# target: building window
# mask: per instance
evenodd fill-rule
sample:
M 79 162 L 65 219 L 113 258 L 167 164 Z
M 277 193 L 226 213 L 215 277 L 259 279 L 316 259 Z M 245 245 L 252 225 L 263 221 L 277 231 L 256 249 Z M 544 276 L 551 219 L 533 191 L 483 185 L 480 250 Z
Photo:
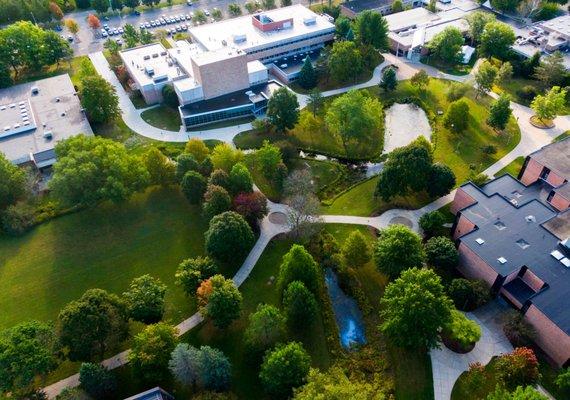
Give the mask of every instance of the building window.
M 547 201 L 550 202 L 551 202 L 551 201 L 555 194 L 555 191 L 553 190 L 551 190 L 547 198 Z
M 550 172 L 550 169 L 546 168 L 543 168 L 543 169 L 540 176 L 542 179 L 547 180 L 548 177 Z

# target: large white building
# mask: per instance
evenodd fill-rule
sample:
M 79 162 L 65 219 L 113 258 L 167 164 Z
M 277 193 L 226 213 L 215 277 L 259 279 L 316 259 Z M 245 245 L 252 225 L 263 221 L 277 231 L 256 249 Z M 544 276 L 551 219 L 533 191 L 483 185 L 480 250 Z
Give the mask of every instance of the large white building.
M 277 82 L 269 82 L 269 72 L 286 79 L 288 63 L 299 63 L 303 59 L 319 51 L 325 43 L 333 40 L 335 28 L 329 17 L 316 14 L 302 5 L 291 6 L 195 27 L 188 31 L 193 42 L 179 41 L 174 48 L 166 50 L 161 44 L 153 44 L 123 51 L 121 57 L 135 85 L 149 105 L 162 101 L 162 91 L 165 85 L 173 85 L 179 100 L 181 116 L 186 127 L 262 112 L 272 91 L 278 87 Z
M 8 160 L 18 165 L 30 164 L 40 169 L 51 166 L 55 161 L 55 153 L 54 148 L 57 142 L 78 134 L 92 135 L 92 130 L 83 110 L 72 82 L 68 74 L 58 76 L 18 85 L 0 90 L 0 152 L 4 153 Z

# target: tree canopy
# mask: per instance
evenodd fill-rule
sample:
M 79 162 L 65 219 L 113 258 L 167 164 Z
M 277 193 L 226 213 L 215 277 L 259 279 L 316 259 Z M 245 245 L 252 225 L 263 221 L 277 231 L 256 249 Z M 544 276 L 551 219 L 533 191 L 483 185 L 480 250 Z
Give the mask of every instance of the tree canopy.
M 284 132 L 288 129 L 293 129 L 299 118 L 299 105 L 296 94 L 286 87 L 281 87 L 273 93 L 269 100 L 267 110 L 267 117 L 270 122 L 278 132 Z
M 567 91 L 562 89 L 558 86 L 554 86 L 544 95 L 537 95 L 531 103 L 531 107 L 535 112 L 537 117 L 541 120 L 553 120 L 564 108 Z
M 428 47 L 430 51 L 435 57 L 448 64 L 454 64 L 460 61 L 461 55 L 461 50 L 464 43 L 464 39 L 460 30 L 455 27 L 449 26 L 442 31 L 436 34 L 428 44 Z
M 83 363 L 80 368 L 79 373 L 79 378 L 80 386 L 87 394 L 96 399 L 113 397 L 117 388 L 117 380 L 113 372 L 104 367 L 103 365 L 94 363 Z
M 372 257 L 371 249 L 365 236 L 358 230 L 354 230 L 349 234 L 342 247 L 342 252 L 346 265 L 356 267 L 360 267 L 369 262 Z
M 394 280 L 404 271 L 414 267 L 422 268 L 421 267 L 425 259 L 425 255 L 420 236 L 404 225 L 395 224 L 381 230 L 374 251 L 375 261 L 378 269 Z
M 512 113 L 510 106 L 510 100 L 508 95 L 503 94 L 491 104 L 489 112 L 489 116 L 486 122 L 492 127 L 499 130 L 504 130 L 507 125 Z
M 317 83 L 317 74 L 315 69 L 309 56 L 307 56 L 304 61 L 303 65 L 299 73 L 297 80 L 300 86 L 306 89 L 311 89 L 315 87 Z
M 286 334 L 285 319 L 277 307 L 267 304 L 259 304 L 255 312 L 249 315 L 249 323 L 244 333 L 244 338 L 247 348 L 255 354 L 261 354 L 284 339 Z
M 438 346 L 439 330 L 450 321 L 453 304 L 444 292 L 444 288 L 439 277 L 432 270 L 413 268 L 403 271 L 399 279 L 388 284 L 381 302 L 381 314 L 382 321 L 380 328 L 397 346 L 414 349 L 423 348 L 431 349 Z
M 120 202 L 126 200 L 134 193 L 145 188 L 149 181 L 149 174 L 140 158 L 128 152 L 123 144 L 97 136 L 76 135 L 66 140 L 57 143 L 55 147 L 57 161 L 54 166 L 54 173 L 49 185 L 55 196 L 65 204 L 72 206 L 77 204 L 91 206 L 105 200 Z
M 146 324 L 155 323 L 162 319 L 165 309 L 164 298 L 166 294 L 166 286 L 158 279 L 154 278 L 147 274 L 134 279 L 131 283 L 128 291 L 122 294 L 126 301 L 130 317 L 135 320 Z
M 0 211 L 4 209 L 8 206 L 14 204 L 24 196 L 26 192 L 26 174 L 24 170 L 10 162 L 4 155 L 4 154 L 0 152 L 0 182 L 3 182 L 0 186 Z
M 328 58 L 328 68 L 331 78 L 341 83 L 355 80 L 363 71 L 363 58 L 355 43 L 351 41 L 339 41 L 334 42 Z
M 98 75 L 83 77 L 81 80 L 81 104 L 85 109 L 90 121 L 96 123 L 106 123 L 117 119 L 120 115 L 119 100 L 114 87 L 102 77 Z
M 312 325 L 318 312 L 318 305 L 314 295 L 311 293 L 301 281 L 293 281 L 286 286 L 283 295 L 283 305 L 289 326 L 294 329 L 300 330 Z
M 355 28 L 359 42 L 365 45 L 372 45 L 375 49 L 380 51 L 388 49 L 388 24 L 385 18 L 379 13 L 371 10 L 367 10 L 358 14 L 358 16 L 355 21 Z
M 511 46 L 515 41 L 516 38 L 512 28 L 508 25 L 498 21 L 494 21 L 486 24 L 480 38 L 480 45 L 479 49 L 482 55 L 489 57 L 495 57 L 501 59 L 505 59 L 507 56 Z
M 226 263 L 230 263 L 242 260 L 248 253 L 254 243 L 254 238 L 252 230 L 242 216 L 235 212 L 231 211 L 227 211 L 212 218 L 210 222 L 209 227 L 205 234 L 205 242 L 206 249 L 209 255 L 218 260 Z
M 464 99 L 460 99 L 451 103 L 448 108 L 444 116 L 443 121 L 444 126 L 450 130 L 455 133 L 460 133 L 464 131 L 468 126 L 469 114 L 469 106 Z
M 261 367 L 260 376 L 261 383 L 268 394 L 276 396 L 280 398 L 286 398 L 290 396 L 294 389 L 304 384 L 307 376 L 309 372 L 311 359 L 301 344 L 296 342 L 291 342 L 287 344 L 278 346 L 266 355 Z
M 283 256 L 283 260 L 280 267 L 277 282 L 278 286 L 282 292 L 292 281 L 301 281 L 312 293 L 316 293 L 320 285 L 318 265 L 317 264 L 311 255 L 302 245 L 294 244 L 287 253 Z
M 227 328 L 233 321 L 239 317 L 241 310 L 242 296 L 232 280 L 224 278 L 223 276 L 218 274 L 213 276 L 206 281 L 203 282 L 197 292 L 200 305 L 200 312 L 205 316 L 211 318 L 215 326 L 221 329 Z

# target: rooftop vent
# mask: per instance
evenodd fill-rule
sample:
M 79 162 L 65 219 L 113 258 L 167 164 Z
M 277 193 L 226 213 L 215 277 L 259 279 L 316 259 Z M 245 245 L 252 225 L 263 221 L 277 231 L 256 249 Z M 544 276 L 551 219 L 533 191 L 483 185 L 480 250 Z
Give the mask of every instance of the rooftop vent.
M 58 97 L 56 97 L 55 101 L 58 103 L 62 100 Z
M 238 33 L 233 35 L 233 39 L 234 43 L 240 43 L 245 42 L 247 38 L 246 34 L 240 33 Z
M 494 226 L 499 230 L 503 230 L 507 227 L 506 226 L 503 222 L 499 221 L 498 221 L 494 223 Z
M 520 239 L 516 241 L 517 245 L 518 245 L 523 249 L 525 249 L 529 247 L 530 245 L 527 241 L 523 239 Z
M 34 86 L 34 87 L 31 88 L 31 94 L 33 95 L 37 95 L 39 92 L 39 88 Z
M 46 131 L 43 133 L 43 137 L 48 140 L 51 140 L 53 137 L 53 135 L 52 131 Z
M 477 244 L 482 245 L 485 243 L 485 240 L 481 238 L 478 238 L 475 240 Z
M 510 203 L 514 205 L 515 206 L 519 205 L 518 204 L 518 201 L 515 199 L 510 199 Z
M 159 54 L 158 53 L 154 53 L 153 55 L 152 53 L 152 58 L 158 58 L 159 56 Z
M 507 263 L 507 259 L 503 257 L 500 257 L 496 260 L 501 264 L 505 264 Z
M 565 257 L 560 260 L 560 261 L 566 268 L 570 268 L 570 259 L 569 259 Z
M 149 60 L 151 58 L 150 55 L 145 55 L 143 58 L 143 60 Z
M 525 217 L 525 219 L 527 223 L 536 222 L 536 218 L 532 215 L 529 215 Z
M 303 23 L 306 25 L 315 25 L 316 23 L 316 16 L 312 15 L 314 16 L 305 17 L 303 20 Z

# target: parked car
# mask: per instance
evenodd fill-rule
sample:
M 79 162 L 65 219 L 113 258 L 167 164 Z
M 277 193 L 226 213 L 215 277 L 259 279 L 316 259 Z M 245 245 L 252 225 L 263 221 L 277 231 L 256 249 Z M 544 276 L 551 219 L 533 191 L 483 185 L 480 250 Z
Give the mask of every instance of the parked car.
M 69 42 L 73 42 L 74 39 L 73 36 L 69 35 L 68 34 L 67 39 Z
M 192 6 L 193 4 L 192 0 L 187 0 L 187 4 L 188 6 Z
M 151 26 L 150 22 L 146 22 L 145 25 L 145 27 L 148 28 L 146 29 L 151 28 Z
M 210 16 L 210 13 L 208 9 L 205 9 L 203 10 L 205 15 L 208 16 Z
M 118 28 L 118 33 L 122 35 L 124 32 L 123 28 L 121 27 Z

